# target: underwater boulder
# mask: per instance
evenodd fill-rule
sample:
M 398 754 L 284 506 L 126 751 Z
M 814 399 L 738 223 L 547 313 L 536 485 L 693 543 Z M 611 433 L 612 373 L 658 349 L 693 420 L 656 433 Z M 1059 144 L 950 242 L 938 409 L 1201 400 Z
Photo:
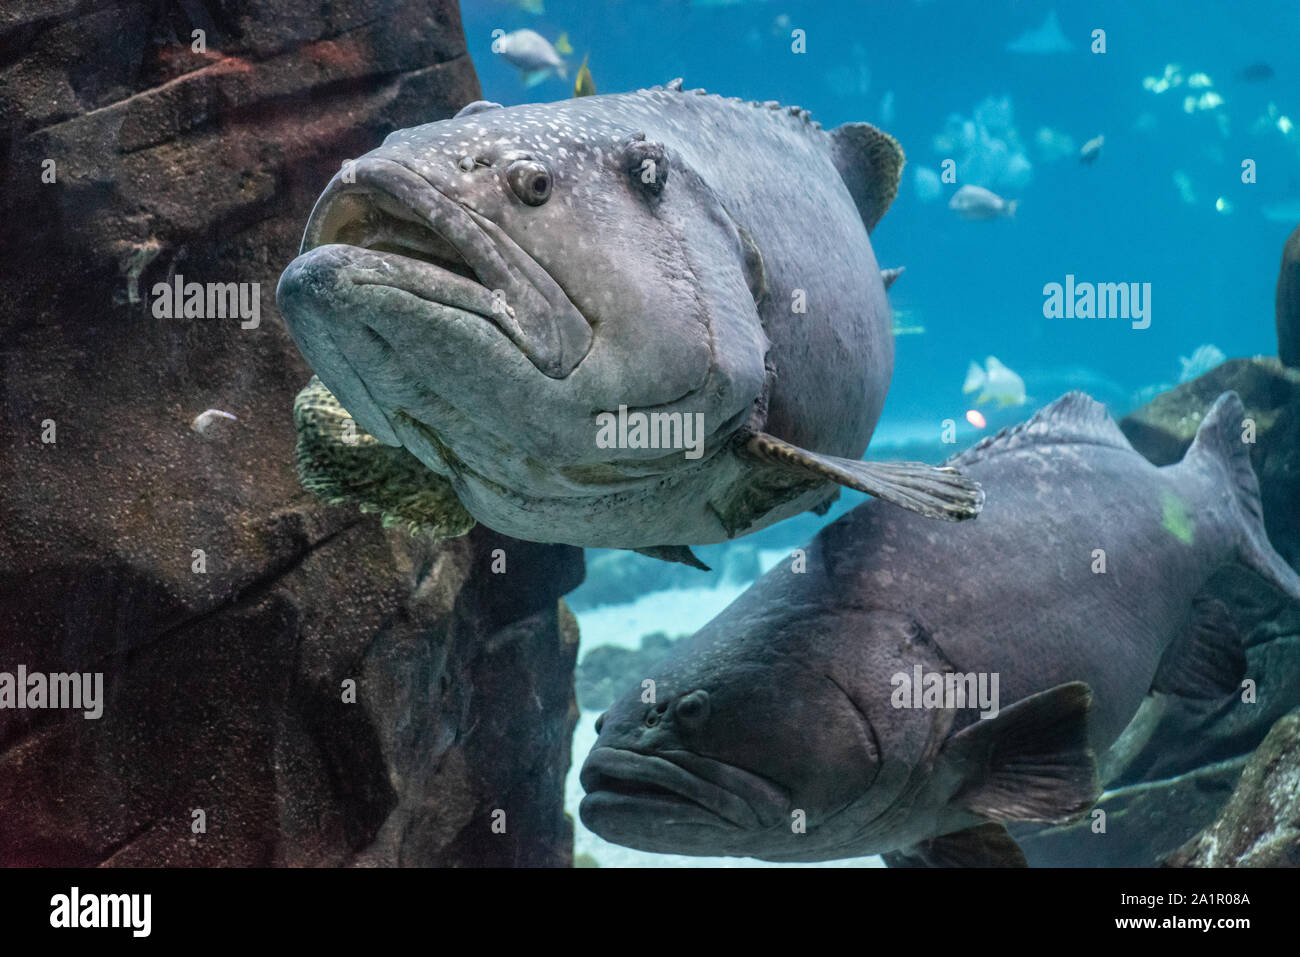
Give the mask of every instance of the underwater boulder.
M 386 4 L 357 0 L 305 7 L 281 0 L 178 5 L 129 0 L 111 5 L 26 6 L 5 16 L 0 38 L 9 58 L 0 82 L 0 151 L 20 188 L 0 190 L 0 335 L 5 340 L 0 467 L 0 672 L 103 674 L 98 717 L 49 708 L 0 709 L 0 865 L 225 866 L 390 864 L 567 865 L 573 829 L 563 812 L 563 780 L 576 713 L 572 687 L 577 625 L 559 598 L 582 580 L 581 551 L 516 542 L 481 530 L 442 545 L 412 538 L 350 508 L 330 508 L 303 491 L 296 473 L 292 401 L 309 373 L 275 309 L 273 290 L 320 188 L 341 165 L 393 130 L 448 116 L 481 96 L 454 0 Z M 260 303 L 259 319 L 159 317 L 153 285 L 179 279 L 237 285 Z M 493 833 L 492 811 L 507 812 L 506 833 Z M 197 428 L 207 411 L 220 413 L 217 430 Z
M 584 654 L 576 669 L 575 686 L 578 705 L 582 711 L 602 711 L 612 706 L 616 695 L 629 686 L 638 685 L 670 652 L 674 643 L 682 636 L 671 638 L 664 632 L 655 632 L 641 636 L 639 648 L 633 649 L 610 645 L 600 645 L 592 648 Z
M 1296 226 L 1284 246 L 1275 295 L 1275 319 L 1280 361 L 1287 367 L 1300 367 L 1300 226 Z
M 1245 766 L 1235 789 L 1215 821 L 1165 860 L 1167 866 L 1190 867 L 1300 867 L 1300 712 L 1299 708 L 1278 721 Z

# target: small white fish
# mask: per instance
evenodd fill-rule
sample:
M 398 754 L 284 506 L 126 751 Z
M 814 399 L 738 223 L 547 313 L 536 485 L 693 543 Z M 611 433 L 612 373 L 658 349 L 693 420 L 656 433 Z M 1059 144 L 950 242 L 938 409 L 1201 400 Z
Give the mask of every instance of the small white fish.
M 1014 200 L 1006 200 L 986 188 L 967 184 L 959 188 L 950 199 L 949 207 L 967 220 L 991 220 L 1003 217 L 1014 217 L 1018 201 Z
M 1181 384 L 1197 378 L 1219 365 L 1227 359 L 1226 355 L 1213 344 L 1203 344 L 1194 351 L 1191 357 L 1179 357 L 1181 369 L 1178 381 Z
M 206 438 L 215 434 L 223 420 L 237 421 L 237 417 L 230 413 L 216 409 L 208 409 L 196 416 L 191 424 L 192 430 Z
M 1080 152 L 1080 162 L 1090 166 L 1098 157 L 1104 144 L 1104 135 L 1098 135 L 1084 144 Z
M 1021 377 L 993 356 L 988 356 L 984 369 L 974 362 L 970 363 L 965 382 L 962 390 L 964 394 L 979 392 L 974 404 L 983 405 L 995 401 L 999 408 L 1022 405 L 1027 402 L 1024 382 Z
M 1159 94 L 1164 92 L 1183 83 L 1180 66 L 1176 64 L 1167 64 L 1164 69 L 1163 75 L 1159 78 L 1151 76 L 1145 77 L 1143 81 L 1143 87 L 1149 91 Z
M 567 78 L 567 65 L 554 46 L 537 32 L 530 29 L 519 29 L 501 37 L 493 43 L 493 50 L 509 63 L 522 71 L 526 85 L 533 86 L 553 73 L 562 78 Z M 567 46 L 567 39 L 561 36 L 562 45 Z

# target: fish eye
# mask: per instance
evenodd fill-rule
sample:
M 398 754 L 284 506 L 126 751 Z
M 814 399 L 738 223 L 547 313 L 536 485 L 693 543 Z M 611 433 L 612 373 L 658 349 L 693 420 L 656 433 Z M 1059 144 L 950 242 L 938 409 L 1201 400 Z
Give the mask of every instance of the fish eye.
M 652 727 L 658 724 L 660 717 L 660 713 L 656 711 L 651 711 L 645 718 L 644 722 L 647 727 Z
M 476 162 L 474 158 L 470 156 L 464 156 L 458 161 L 458 168 L 465 172 L 472 172 L 476 166 Z
M 552 187 L 552 180 L 546 167 L 535 160 L 518 160 L 510 164 L 507 173 L 507 181 L 518 198 L 526 204 L 536 206 L 541 205 L 549 199 Z

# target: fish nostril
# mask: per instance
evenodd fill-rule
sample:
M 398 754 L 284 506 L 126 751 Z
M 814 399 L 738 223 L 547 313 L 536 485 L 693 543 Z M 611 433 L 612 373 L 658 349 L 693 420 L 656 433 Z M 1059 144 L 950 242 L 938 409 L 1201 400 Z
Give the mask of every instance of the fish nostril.
M 701 689 L 692 692 L 680 698 L 676 703 L 674 710 L 675 717 L 686 726 L 697 727 L 707 720 L 710 708 L 709 696 L 707 692 Z
M 607 710 L 596 718 L 595 723 L 595 730 L 598 735 L 601 732 L 608 714 Z

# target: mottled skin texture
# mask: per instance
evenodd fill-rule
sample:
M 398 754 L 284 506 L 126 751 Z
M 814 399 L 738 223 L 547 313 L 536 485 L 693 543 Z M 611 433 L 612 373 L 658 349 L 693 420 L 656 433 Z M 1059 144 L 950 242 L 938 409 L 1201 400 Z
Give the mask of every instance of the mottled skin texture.
M 673 654 L 653 675 L 658 705 L 643 704 L 635 688 L 609 711 L 584 773 L 583 821 L 610 840 L 662 852 L 753 856 L 775 860 L 818 860 L 892 851 L 990 819 L 1017 819 L 1012 807 L 990 808 L 971 798 L 986 770 L 952 758 L 952 734 L 980 722 L 974 709 L 902 710 L 891 707 L 891 676 L 920 664 L 926 672 L 997 672 L 1001 709 L 1069 682 L 1086 682 L 1094 696 L 1086 731 L 1096 752 L 1113 742 L 1136 711 L 1173 640 L 1187 633 L 1194 600 L 1215 569 L 1258 547 L 1281 564 L 1268 547 L 1247 488 L 1255 483 L 1239 439 L 1240 403 L 1232 393 L 1211 414 L 1221 425 L 1217 439 L 1199 441 L 1181 464 L 1157 469 L 1132 449 L 1101 406 L 1075 392 L 991 445 L 978 446 L 955 460 L 988 490 L 980 519 L 947 529 L 871 500 L 822 531 L 808 549 L 805 573 L 785 559 Z M 639 766 L 642 782 L 663 782 L 625 751 L 677 760 L 707 756 L 709 780 L 746 796 L 763 826 L 667 798 L 627 797 L 602 774 Z M 678 714 L 680 700 L 703 692 L 707 715 Z M 791 833 L 790 811 L 807 812 L 807 834 Z M 1274 573 L 1297 595 L 1295 575 L 1273 565 Z M 1106 572 L 1094 573 L 1095 549 L 1105 549 Z
M 762 429 L 803 449 L 860 459 L 879 416 L 892 372 L 891 313 L 864 222 L 834 162 L 835 136 L 787 110 L 658 88 L 548 104 L 490 109 L 395 133 L 353 167 L 354 186 L 337 176 L 313 213 L 301 255 L 283 276 L 278 296 L 290 330 L 316 372 L 363 428 L 387 444 L 402 444 L 451 485 L 473 517 L 513 537 L 591 546 L 637 547 L 718 542 L 822 504 L 838 493 L 833 483 L 788 480 L 745 457 L 738 445 L 750 429 Z M 596 414 L 620 407 L 703 414 L 708 437 L 703 458 L 691 462 L 678 451 L 597 448 Z M 393 251 L 401 242 L 379 243 L 403 219 L 430 221 L 430 209 L 441 233 L 469 259 L 483 286 Z M 506 179 L 512 161 L 540 162 L 550 178 L 550 197 L 542 206 L 522 203 Z M 725 503 L 777 486 L 738 529 L 719 518 Z M 367 236 L 389 251 L 359 248 L 362 221 L 378 204 L 389 214 Z M 667 177 L 649 188 L 638 175 L 646 158 L 667 163 Z M 488 289 L 500 289 L 514 316 L 494 312 Z M 795 289 L 804 290 L 806 314 L 790 312 Z

